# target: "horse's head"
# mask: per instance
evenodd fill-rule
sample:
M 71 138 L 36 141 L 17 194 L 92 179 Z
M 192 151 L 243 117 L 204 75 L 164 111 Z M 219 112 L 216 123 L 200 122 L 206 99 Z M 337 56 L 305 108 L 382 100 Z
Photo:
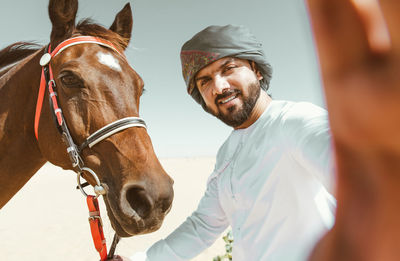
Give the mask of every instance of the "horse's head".
M 107 125 L 120 119 L 139 116 L 139 103 L 143 88 L 143 81 L 124 57 L 123 52 L 130 41 L 132 25 L 132 12 L 128 3 L 117 15 L 109 30 L 85 20 L 75 26 L 75 18 L 78 6 L 77 1 L 59 0 L 49 0 L 49 15 L 52 23 L 51 44 L 52 50 L 66 39 L 87 35 L 103 39 L 112 44 L 112 48 L 94 43 L 80 43 L 76 45 L 70 45 L 51 59 L 50 64 L 57 91 L 58 101 L 73 141 L 80 146 L 91 134 Z M 114 228 L 121 237 L 150 232 L 158 229 L 171 206 L 173 197 L 172 180 L 163 169 L 154 152 L 150 139 L 144 127 L 130 127 L 114 133 L 91 147 L 86 146 L 80 152 L 84 165 L 94 171 L 107 192 L 104 197 L 109 217 Z M 38 129 L 38 141 L 42 154 L 51 162 L 66 169 L 72 169 L 72 164 L 52 118 L 52 110 L 46 101 L 43 108 Z M 82 175 L 94 186 L 96 180 L 86 172 Z

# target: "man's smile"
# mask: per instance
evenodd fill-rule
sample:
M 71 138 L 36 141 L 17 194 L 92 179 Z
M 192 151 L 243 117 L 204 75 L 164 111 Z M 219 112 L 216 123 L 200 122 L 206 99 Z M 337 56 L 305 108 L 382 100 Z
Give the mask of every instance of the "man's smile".
M 238 93 L 237 95 L 237 93 L 233 93 L 233 94 L 225 99 L 221 99 L 217 102 L 220 104 L 225 104 L 231 101 L 236 98 L 237 98 Z
M 224 93 L 217 96 L 215 102 L 218 108 L 220 106 L 224 107 L 233 105 L 234 102 L 238 97 L 240 93 L 240 91 L 238 90 L 231 90 L 229 91 Z

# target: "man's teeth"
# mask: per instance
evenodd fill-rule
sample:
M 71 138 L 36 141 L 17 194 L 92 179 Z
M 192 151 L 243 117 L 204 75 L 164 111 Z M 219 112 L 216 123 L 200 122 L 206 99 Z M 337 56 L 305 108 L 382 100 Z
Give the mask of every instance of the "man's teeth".
M 232 96 L 228 98 L 225 100 L 221 101 L 222 104 L 224 104 L 234 99 L 236 96 L 234 96 L 236 95 Z

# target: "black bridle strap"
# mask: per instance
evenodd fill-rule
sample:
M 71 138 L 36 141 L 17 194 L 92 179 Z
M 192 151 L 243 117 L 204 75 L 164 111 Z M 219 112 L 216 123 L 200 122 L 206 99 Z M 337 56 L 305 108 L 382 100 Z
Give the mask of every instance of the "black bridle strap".
M 79 147 L 79 151 L 81 151 L 86 147 L 92 148 L 94 145 L 103 140 L 115 134 L 116 133 L 131 127 L 141 127 L 146 128 L 146 125 L 144 120 L 138 117 L 127 117 L 122 119 L 121 119 L 111 123 L 98 130 L 89 136 L 83 144 Z

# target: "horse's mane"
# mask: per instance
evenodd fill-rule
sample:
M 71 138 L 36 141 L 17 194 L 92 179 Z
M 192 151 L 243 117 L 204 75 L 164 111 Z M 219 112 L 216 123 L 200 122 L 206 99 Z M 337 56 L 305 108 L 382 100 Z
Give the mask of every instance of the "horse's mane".
M 94 23 L 91 19 L 84 19 L 77 24 L 74 33 L 76 33 L 82 35 L 87 35 L 102 38 L 108 41 L 109 41 L 118 48 L 122 50 L 123 50 L 128 46 L 130 38 L 125 38 L 116 33 L 105 28 L 99 25 Z
M 74 34 L 86 35 L 98 37 L 102 38 L 109 41 L 122 50 L 126 48 L 129 42 L 129 39 L 123 37 L 118 34 L 107 29 L 99 25 L 94 23 L 91 19 L 84 19 L 78 23 L 75 29 Z M 19 61 L 40 49 L 42 46 L 32 42 L 17 42 L 6 47 L 0 51 L 0 68 L 10 65 Z
M 0 51 L 0 68 L 1 68 L 14 63 L 26 57 L 35 52 L 41 48 L 41 46 L 35 43 L 31 42 L 18 42 L 8 46 L 1 50 Z

